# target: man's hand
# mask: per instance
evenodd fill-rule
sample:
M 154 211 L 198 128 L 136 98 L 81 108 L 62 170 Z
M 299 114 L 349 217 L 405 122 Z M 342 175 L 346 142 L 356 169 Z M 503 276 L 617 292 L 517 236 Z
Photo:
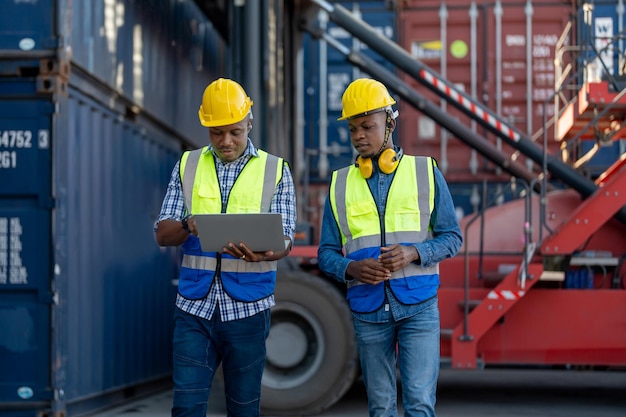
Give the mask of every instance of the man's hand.
M 390 270 L 377 260 L 372 258 L 350 262 L 347 269 L 347 275 L 364 283 L 375 285 L 390 278 L 391 274 Z
M 378 259 L 381 264 L 390 271 L 393 272 L 400 270 L 412 262 L 420 259 L 419 254 L 414 246 L 406 246 L 394 244 L 386 247 L 381 247 L 381 254 Z
M 288 255 L 291 249 L 291 245 L 290 243 L 284 251 L 280 251 L 252 252 L 242 241 L 238 245 L 230 242 L 228 246 L 223 248 L 223 252 L 228 254 L 234 257 L 242 259 L 248 262 L 273 261 L 278 260 Z M 289 238 L 285 237 L 286 241 Z

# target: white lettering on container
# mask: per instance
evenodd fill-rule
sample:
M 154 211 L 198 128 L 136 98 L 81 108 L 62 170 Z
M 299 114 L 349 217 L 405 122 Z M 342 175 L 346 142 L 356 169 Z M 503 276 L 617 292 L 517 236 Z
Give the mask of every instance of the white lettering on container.
M 49 148 L 49 134 L 48 130 L 43 130 L 43 129 L 38 131 L 38 147 L 41 149 L 45 149 Z
M 0 169 L 16 168 L 17 164 L 17 155 L 15 151 L 0 151 Z
M 505 36 L 505 42 L 506 46 L 525 46 L 526 43 L 526 39 L 524 35 L 517 35 L 509 34 Z
M 543 45 L 554 46 L 557 42 L 559 37 L 555 34 L 534 34 L 533 37 L 533 44 L 536 45 Z
M 551 48 L 548 46 L 544 46 L 534 45 L 532 49 L 532 55 L 534 58 L 545 57 L 550 57 L 551 55 Z
M 0 284 L 14 284 L 23 285 L 28 284 L 28 274 L 27 269 L 23 264 L 21 254 L 23 247 L 21 237 L 23 231 L 19 217 L 15 217 L 7 218 L 0 218 Z
M 27 130 L 5 130 L 0 132 L 0 147 L 11 148 L 32 148 L 32 132 Z
M 7 283 L 8 279 L 8 246 L 8 219 L 6 218 L 0 217 L 0 285 Z

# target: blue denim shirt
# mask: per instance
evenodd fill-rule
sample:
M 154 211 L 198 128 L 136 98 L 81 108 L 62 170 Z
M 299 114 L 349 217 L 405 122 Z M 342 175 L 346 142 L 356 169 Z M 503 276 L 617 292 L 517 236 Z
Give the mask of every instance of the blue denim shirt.
M 424 266 L 430 266 L 456 255 L 462 246 L 462 235 L 456 215 L 455 207 L 446 182 L 439 169 L 435 167 L 435 190 L 434 209 L 431 216 L 431 225 L 433 233 L 433 239 L 414 244 L 420 256 L 419 263 Z M 334 218 L 327 195 L 324 210 L 320 242 L 318 250 L 318 260 L 320 269 L 329 276 L 341 282 L 346 282 L 346 272 L 348 264 L 353 261 L 343 256 L 341 241 L 341 235 Z M 396 321 L 416 314 L 425 306 L 419 305 L 405 305 L 397 301 L 386 285 L 387 299 L 379 311 L 364 314 L 358 313 L 353 313 L 356 318 L 373 322 L 382 322 L 389 321 L 389 311 Z M 377 205 L 380 215 L 384 214 L 388 192 L 394 174 L 383 174 L 374 162 L 373 174 L 367 181 Z

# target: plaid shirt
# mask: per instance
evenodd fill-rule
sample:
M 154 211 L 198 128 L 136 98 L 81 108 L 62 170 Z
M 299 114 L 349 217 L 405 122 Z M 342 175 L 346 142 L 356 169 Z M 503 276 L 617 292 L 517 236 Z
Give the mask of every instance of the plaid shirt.
M 218 305 L 222 322 L 245 318 L 272 307 L 275 303 L 273 294 L 257 302 L 240 302 L 233 299 L 224 291 L 221 279 L 217 274 L 209 293 L 205 298 L 198 300 L 189 300 L 177 294 L 176 306 L 186 312 L 209 320 Z M 295 190 L 292 176 L 288 166 L 284 163 L 282 178 L 278 185 L 271 203 L 270 211 L 282 214 L 284 235 L 288 236 L 293 240 L 295 231 L 296 217 Z M 179 160 L 173 169 L 159 217 L 155 224 L 155 231 L 159 221 L 167 219 L 180 220 L 186 215 L 186 211 L 179 172 Z M 215 155 L 218 179 L 221 191 L 223 206 L 227 203 L 230 191 L 236 179 L 250 158 L 259 156 L 257 150 L 249 138 L 247 149 L 241 157 L 231 163 L 224 163 Z M 213 151 L 210 145 L 208 151 Z

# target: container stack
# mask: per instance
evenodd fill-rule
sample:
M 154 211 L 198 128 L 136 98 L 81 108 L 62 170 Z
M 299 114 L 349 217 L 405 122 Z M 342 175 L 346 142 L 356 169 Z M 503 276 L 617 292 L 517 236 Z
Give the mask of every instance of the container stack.
M 176 289 L 172 281 L 177 274 L 179 255 L 174 249 L 158 248 L 152 231 L 172 168 L 184 147 L 207 138 L 197 122 L 197 104 L 204 85 L 221 71 L 213 58 L 223 45 L 193 1 L 132 2 L 58 1 L 51 2 L 19 1 L 4 3 L 0 27 L 0 366 L 0 408 L 5 416 L 80 415 L 169 384 L 171 369 L 171 339 L 173 304 Z

